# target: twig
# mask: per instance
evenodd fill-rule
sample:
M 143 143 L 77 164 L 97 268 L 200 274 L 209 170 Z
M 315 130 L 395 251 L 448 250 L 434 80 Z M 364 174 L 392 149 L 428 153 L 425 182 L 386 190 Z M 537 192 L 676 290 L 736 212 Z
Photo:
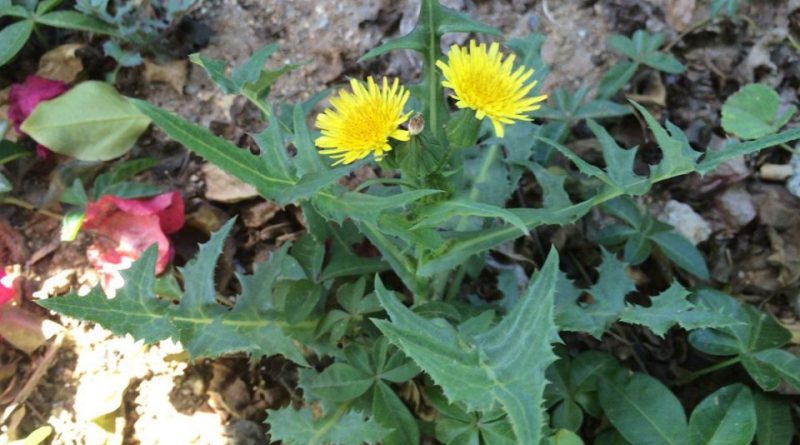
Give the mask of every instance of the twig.
M 40 361 L 36 365 L 36 369 L 17 395 L 12 403 L 7 406 L 0 417 L 0 424 L 5 423 L 17 408 L 27 400 L 43 377 L 53 363 L 60 348 L 63 342 L 65 333 L 61 332 L 56 336 L 54 340 L 50 345 Z

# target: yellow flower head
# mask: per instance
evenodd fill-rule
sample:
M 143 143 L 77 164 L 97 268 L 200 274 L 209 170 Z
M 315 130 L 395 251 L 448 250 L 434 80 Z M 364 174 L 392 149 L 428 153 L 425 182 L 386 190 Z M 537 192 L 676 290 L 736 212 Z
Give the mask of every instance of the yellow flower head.
M 332 108 L 327 109 L 317 117 L 316 125 L 321 131 L 321 136 L 315 140 L 316 146 L 322 149 L 320 153 L 328 155 L 337 160 L 336 164 L 344 163 L 348 164 L 367 157 L 371 152 L 378 161 L 391 149 L 389 137 L 403 142 L 409 140 L 409 132 L 399 128 L 410 116 L 412 112 L 402 113 L 410 94 L 404 87 L 400 87 L 397 79 L 390 85 L 385 77 L 381 88 L 369 77 L 366 85 L 355 80 L 351 80 L 352 93 L 341 89 L 338 96 L 330 100 Z
M 442 85 L 453 90 L 456 107 L 474 109 L 477 119 L 489 118 L 493 125 L 497 136 L 502 138 L 504 134 L 503 124 L 512 124 L 516 120 L 531 120 L 525 113 L 541 108 L 538 104 L 546 99 L 547 95 L 527 96 L 535 86 L 536 82 L 525 83 L 533 74 L 534 70 L 521 66 L 513 71 L 515 55 L 511 54 L 503 60 L 503 54 L 499 52 L 499 43 L 492 43 L 487 52 L 485 43 L 478 45 L 471 39 L 468 49 L 455 45 L 451 46 L 447 63 L 437 61 L 437 66 L 441 69 L 445 79 Z

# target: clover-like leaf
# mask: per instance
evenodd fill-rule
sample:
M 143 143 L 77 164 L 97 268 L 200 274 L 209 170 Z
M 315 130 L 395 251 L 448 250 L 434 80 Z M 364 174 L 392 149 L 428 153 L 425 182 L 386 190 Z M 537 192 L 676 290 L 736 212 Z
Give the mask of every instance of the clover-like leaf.
M 775 133 L 788 122 L 797 111 L 797 107 L 791 104 L 780 114 L 780 98 L 775 90 L 765 84 L 749 84 L 727 99 L 722 108 L 722 125 L 725 131 L 743 139 L 757 139 Z

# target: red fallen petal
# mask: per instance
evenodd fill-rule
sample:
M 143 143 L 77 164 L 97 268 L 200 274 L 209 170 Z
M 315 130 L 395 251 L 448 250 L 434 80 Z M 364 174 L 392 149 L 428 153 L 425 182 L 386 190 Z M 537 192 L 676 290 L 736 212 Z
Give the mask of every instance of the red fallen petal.
M 3 268 L 0 268 L 0 306 L 10 301 L 15 299 L 17 294 L 17 290 L 15 281 L 14 277 L 7 276 Z
M 113 197 L 114 202 L 121 211 L 135 215 L 144 215 L 157 214 L 159 218 L 162 230 L 167 234 L 173 233 L 179 230 L 184 224 L 184 203 L 181 194 L 177 191 L 165 193 L 148 199 L 125 199 Z
M 27 118 L 41 101 L 52 99 L 62 94 L 69 89 L 68 85 L 60 81 L 56 81 L 33 75 L 27 77 L 23 84 L 15 84 L 11 86 L 8 98 L 8 118 L 18 132 L 21 133 L 20 126 L 23 121 Z
M 37 144 L 35 151 L 36 155 L 37 158 L 41 160 L 46 160 L 49 156 L 51 152 L 48 148 L 40 144 Z
M 156 264 L 156 274 L 162 273 L 171 259 L 173 252 L 169 241 L 162 231 L 158 216 L 154 215 L 132 215 L 121 212 L 116 212 L 103 220 L 103 224 L 95 228 L 96 239 L 87 250 L 87 256 L 91 264 L 100 274 L 102 279 L 101 284 L 108 295 L 112 296 L 124 283 L 119 272 L 128 268 L 152 244 L 158 244 L 158 258 Z

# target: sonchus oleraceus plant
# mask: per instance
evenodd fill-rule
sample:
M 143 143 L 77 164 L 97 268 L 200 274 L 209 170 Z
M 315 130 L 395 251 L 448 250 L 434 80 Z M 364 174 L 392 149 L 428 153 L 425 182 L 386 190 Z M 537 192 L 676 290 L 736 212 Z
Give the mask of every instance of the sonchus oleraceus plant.
M 280 247 L 248 274 L 239 274 L 235 298 L 219 299 L 214 276 L 215 264 L 236 220 L 230 220 L 201 247 L 196 257 L 178 270 L 183 296 L 162 300 L 155 290 L 155 246 L 123 273 L 126 285 L 110 300 L 98 288 L 85 297 L 71 295 L 41 302 L 45 307 L 151 343 L 170 338 L 180 341 L 193 359 L 243 351 L 255 357 L 280 354 L 297 365 L 304 403 L 267 412 L 272 440 L 287 444 L 416 445 L 426 436 L 451 445 L 578 444 L 585 415 L 608 419 L 597 443 L 668 444 L 706 443 L 726 430 L 725 412 L 737 412 L 744 419 L 733 443 L 750 443 L 756 432 L 757 403 L 785 421 L 789 405 L 736 384 L 710 396 L 725 403 L 701 403 L 688 421 L 682 405 L 661 380 L 625 369 L 612 357 L 594 350 L 571 355 L 559 346 L 561 332 L 583 332 L 600 339 L 617 321 L 642 325 L 658 336 L 675 326 L 691 331 L 694 345 L 709 354 L 734 356 L 723 364 L 752 363 L 764 390 L 774 390 L 781 378 L 796 386 L 800 362 L 780 347 L 789 342 L 784 329 L 760 311 L 713 291 L 692 292 L 676 281 L 644 307 L 625 301 L 635 288 L 618 256 L 604 249 L 595 285 L 581 290 L 559 270 L 559 253 L 552 249 L 522 292 L 506 286 L 500 303 L 461 297 L 462 283 L 486 268 L 489 252 L 542 226 L 572 224 L 596 208 L 635 227 L 614 235 L 635 237 L 642 219 L 629 197 L 644 195 L 658 182 L 693 173 L 706 174 L 728 160 L 800 138 L 800 130 L 772 131 L 755 140 L 733 139 L 720 151 L 696 151 L 678 126 L 661 123 L 642 105 L 612 102 L 608 96 L 586 101 L 588 90 L 553 92 L 550 104 L 539 87 L 547 69 L 539 56 L 542 36 L 503 41 L 501 33 L 433 0 L 422 0 L 419 22 L 413 31 L 369 51 L 362 60 L 399 50 L 412 50 L 423 60 L 421 79 L 411 84 L 379 76 L 353 80 L 331 95 L 328 107 L 314 117 L 316 129 L 309 128 L 308 116 L 327 91 L 295 105 L 271 103 L 268 92 L 276 79 L 296 65 L 266 71 L 262 68 L 278 46 L 270 44 L 233 69 L 200 54 L 191 56 L 226 94 L 241 94 L 261 111 L 267 127 L 252 136 L 262 150 L 255 155 L 174 114 L 140 100 L 130 100 L 166 134 L 200 156 L 255 187 L 263 198 L 302 209 L 307 231 L 298 241 Z M 661 151 L 662 159 L 644 174 L 632 170 L 637 148 L 621 148 L 599 121 L 638 112 Z M 703 257 L 676 234 L 660 226 L 646 238 L 703 282 Z M 604 167 L 587 162 L 564 145 L 572 122 L 584 121 L 600 144 Z M 506 203 L 529 172 L 542 190 L 541 207 L 508 208 Z M 658 49 L 658 38 L 655 45 L 631 46 L 641 60 L 657 60 L 681 72 L 681 63 Z M 348 189 L 339 181 L 357 168 L 380 168 L 379 176 Z M 442 54 L 441 39 L 447 32 L 478 35 Z M 364 257 L 356 247 L 369 243 L 380 257 Z M 570 161 L 573 170 L 551 168 L 555 159 Z M 568 181 L 585 185 L 568 194 Z

